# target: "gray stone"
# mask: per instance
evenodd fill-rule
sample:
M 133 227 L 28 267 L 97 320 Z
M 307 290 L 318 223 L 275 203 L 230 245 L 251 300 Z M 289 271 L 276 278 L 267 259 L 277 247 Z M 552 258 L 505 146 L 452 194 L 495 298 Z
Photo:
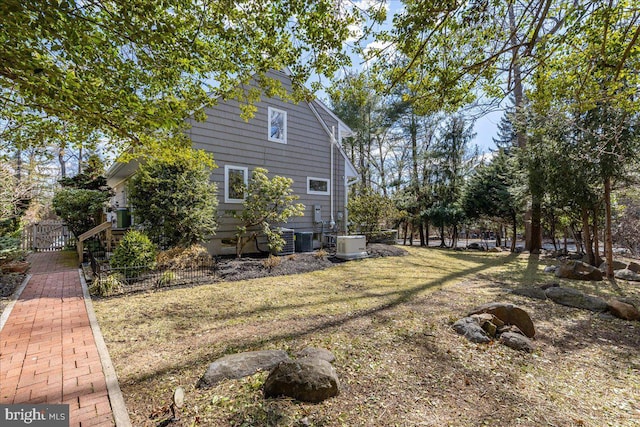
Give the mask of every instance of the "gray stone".
M 324 360 L 330 363 L 335 361 L 335 356 L 328 350 L 322 348 L 308 347 L 302 350 L 298 353 L 296 355 L 297 358 L 314 358 Z
M 630 281 L 640 281 L 640 274 L 636 273 L 630 269 L 623 269 L 621 270 L 616 270 L 614 276 L 618 279 Z
M 499 253 L 503 252 L 503 249 L 499 247 L 491 247 L 489 250 L 489 252 L 494 253 Z
M 453 324 L 453 328 L 458 334 L 462 335 L 469 340 L 476 343 L 486 343 L 491 341 L 491 339 L 474 318 L 470 317 L 466 317 L 457 321 Z
M 555 272 L 558 267 L 558 266 L 553 265 L 549 265 L 545 267 L 543 271 L 545 272 L 543 273 L 555 273 Z
M 528 337 L 535 337 L 535 327 L 528 313 L 521 308 L 512 304 L 495 302 L 478 307 L 468 314 L 469 317 L 474 314 L 489 313 L 494 315 L 506 324 L 515 325 Z
M 547 299 L 546 295 L 543 289 L 539 288 L 517 288 L 512 291 L 513 294 L 524 296 L 529 298 L 545 300 Z
M 556 269 L 555 273 L 556 277 L 577 280 L 599 281 L 603 279 L 602 271 L 595 267 L 583 262 L 577 261 L 569 261 L 562 264 Z
M 640 313 L 634 305 L 614 299 L 608 302 L 608 308 L 610 313 L 619 318 L 626 320 L 640 320 Z
M 513 332 L 505 332 L 500 335 L 499 342 L 513 349 L 530 353 L 534 351 L 535 347 L 531 341 L 526 336 Z
M 557 303 L 563 305 L 578 308 L 585 309 L 596 312 L 606 311 L 608 307 L 607 302 L 600 298 L 587 295 L 578 290 L 564 287 L 550 287 L 545 292 L 547 297 Z
M 614 260 L 613 263 L 614 270 L 619 270 L 627 268 L 627 263 L 618 260 Z M 601 264 L 599 268 L 604 272 L 606 272 L 607 268 L 607 263 L 606 261 Z
M 270 374 L 264 383 L 264 397 L 288 396 L 300 401 L 316 403 L 339 394 L 339 382 L 335 371 L 330 363 L 325 360 L 313 358 L 306 358 L 297 360 L 291 360 L 280 363 Z
M 640 263 L 636 262 L 630 262 L 627 267 L 627 268 L 635 273 L 639 273 L 640 275 Z
M 208 388 L 225 379 L 236 379 L 248 376 L 260 371 L 270 370 L 282 362 L 289 360 L 287 353 L 281 350 L 264 350 L 227 355 L 211 363 L 205 373 L 200 379 L 197 385 L 198 388 Z

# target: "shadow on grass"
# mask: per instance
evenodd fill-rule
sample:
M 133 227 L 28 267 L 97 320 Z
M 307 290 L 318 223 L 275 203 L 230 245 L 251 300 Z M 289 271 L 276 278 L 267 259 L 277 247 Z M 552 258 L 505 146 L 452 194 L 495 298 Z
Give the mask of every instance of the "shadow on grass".
M 206 364 L 230 351 L 236 352 L 249 351 L 262 347 L 272 342 L 277 342 L 285 339 L 290 340 L 337 328 L 361 318 L 373 316 L 410 302 L 421 293 L 430 289 L 436 289 L 445 283 L 457 280 L 467 276 L 476 274 L 499 265 L 513 261 L 518 256 L 514 254 L 508 256 L 496 257 L 473 256 L 474 262 L 479 264 L 414 286 L 409 286 L 384 292 L 372 292 L 368 289 L 360 292 L 360 296 L 353 295 L 342 297 L 331 296 L 319 302 L 305 302 L 297 304 L 291 304 L 263 306 L 257 309 L 238 311 L 215 318 L 216 321 L 226 321 L 258 314 L 282 310 L 327 307 L 341 303 L 358 300 L 388 299 L 389 301 L 376 304 L 372 307 L 339 314 L 315 316 L 315 320 L 320 320 L 314 324 L 303 325 L 294 331 L 277 331 L 265 337 L 257 337 L 238 343 L 231 348 L 227 346 L 223 353 L 217 352 L 207 352 L 198 356 L 184 359 L 182 363 L 168 367 L 147 372 L 137 377 L 135 382 L 140 382 L 194 365 Z M 158 313 L 157 318 L 171 318 L 184 319 L 185 313 L 180 310 Z M 188 315 L 190 319 L 205 317 L 207 312 L 195 313 L 192 308 Z M 402 257 L 403 263 L 413 264 L 417 267 L 425 267 L 425 264 Z M 434 248 L 424 249 L 424 254 L 420 254 L 423 249 L 416 250 L 416 256 L 426 255 Z M 243 327 L 243 325 L 229 325 L 230 328 Z M 464 254 L 455 258 L 465 259 Z M 153 317 L 145 320 L 153 323 Z M 455 252 L 451 251 L 451 255 L 459 255 Z

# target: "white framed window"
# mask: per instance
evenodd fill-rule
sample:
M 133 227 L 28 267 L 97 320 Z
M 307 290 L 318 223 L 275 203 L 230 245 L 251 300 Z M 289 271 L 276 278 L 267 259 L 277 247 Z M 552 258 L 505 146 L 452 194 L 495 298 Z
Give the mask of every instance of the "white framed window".
M 286 144 L 287 142 L 287 112 L 283 110 L 275 109 L 277 108 L 268 107 L 268 140 L 274 142 Z
M 328 179 L 311 177 L 307 177 L 307 194 L 316 195 L 330 195 L 330 180 Z
M 245 190 L 248 183 L 248 168 L 239 166 L 225 165 L 224 195 L 225 199 L 225 203 L 242 203 L 245 198 Z

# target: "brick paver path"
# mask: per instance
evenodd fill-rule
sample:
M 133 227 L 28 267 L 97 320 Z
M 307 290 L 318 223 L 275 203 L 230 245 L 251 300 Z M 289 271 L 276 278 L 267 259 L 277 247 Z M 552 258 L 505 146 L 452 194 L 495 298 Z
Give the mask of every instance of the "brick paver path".
M 70 405 L 70 427 L 99 426 L 113 426 L 114 422 L 101 362 L 88 317 L 74 254 L 69 252 L 34 253 L 30 259 L 32 277 L 16 303 L 6 323 L 0 333 L 0 403 L 7 404 L 34 403 L 64 403 Z

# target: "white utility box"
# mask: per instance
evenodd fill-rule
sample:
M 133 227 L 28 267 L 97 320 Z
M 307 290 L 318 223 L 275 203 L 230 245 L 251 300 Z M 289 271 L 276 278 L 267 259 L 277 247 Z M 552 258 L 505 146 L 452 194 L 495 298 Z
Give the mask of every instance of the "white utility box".
M 366 250 L 366 237 L 363 235 L 356 235 L 352 236 L 337 236 L 336 253 L 336 257 L 340 259 L 350 260 L 355 259 L 365 258 L 369 255 Z

